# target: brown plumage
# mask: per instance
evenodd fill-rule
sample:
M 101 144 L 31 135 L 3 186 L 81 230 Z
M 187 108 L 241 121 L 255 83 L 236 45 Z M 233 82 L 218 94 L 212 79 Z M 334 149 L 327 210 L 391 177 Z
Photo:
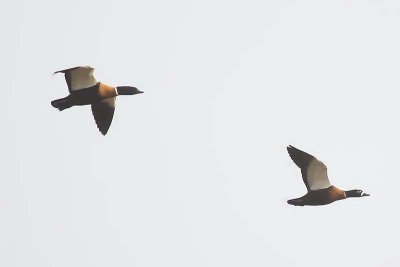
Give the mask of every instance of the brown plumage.
M 63 73 L 69 90 L 69 95 L 66 97 L 52 101 L 51 105 L 61 111 L 75 106 L 86 105 L 91 105 L 93 115 L 97 126 L 100 132 L 104 135 L 106 135 L 109 129 L 113 119 L 115 108 L 115 98 L 119 95 L 131 95 L 143 93 L 136 88 L 129 86 L 111 86 L 97 81 L 93 75 L 94 68 L 87 66 L 81 66 L 54 72 L 57 73 Z
M 292 146 L 288 146 L 287 150 L 293 161 L 301 170 L 303 181 L 308 191 L 307 194 L 299 198 L 288 200 L 287 203 L 292 205 L 299 206 L 310 205 L 310 206 L 330 204 L 335 201 L 344 199 L 350 197 L 358 197 L 369 196 L 369 194 L 364 193 L 360 190 L 356 190 L 344 191 L 330 184 L 327 173 L 327 168 L 324 163 L 323 163 L 313 156 Z
M 346 197 L 345 192 L 342 190 L 333 186 L 332 186 L 325 189 L 322 189 L 314 191 L 308 191 L 308 193 L 300 198 L 288 200 L 288 204 L 299 206 L 309 205 L 313 206 L 318 205 L 324 205 L 329 204 L 337 200 L 345 199 Z

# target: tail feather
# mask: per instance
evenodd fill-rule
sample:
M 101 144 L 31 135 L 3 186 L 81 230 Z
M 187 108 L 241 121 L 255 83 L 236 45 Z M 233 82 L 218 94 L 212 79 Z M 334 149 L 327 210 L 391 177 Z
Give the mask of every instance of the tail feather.
M 304 206 L 304 202 L 300 199 L 302 198 L 298 198 L 296 199 L 291 199 L 287 201 L 288 204 L 296 206 Z
M 64 98 L 55 100 L 51 102 L 51 105 L 55 108 L 59 109 L 61 111 L 65 109 L 67 109 L 73 106 L 68 96 Z

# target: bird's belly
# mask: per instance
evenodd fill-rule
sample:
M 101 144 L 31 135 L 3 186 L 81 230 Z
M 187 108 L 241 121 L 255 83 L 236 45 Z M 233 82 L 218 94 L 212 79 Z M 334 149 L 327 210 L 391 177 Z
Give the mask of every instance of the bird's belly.
M 74 105 L 88 105 L 99 101 L 102 99 L 99 94 L 99 84 L 95 85 L 95 86 L 78 90 L 72 92 L 71 95 L 72 101 Z
M 339 189 L 333 186 L 332 186 L 328 188 L 315 191 L 309 191 L 306 198 L 307 198 L 308 205 L 326 205 L 338 200 L 344 199 L 343 194 L 343 192 Z

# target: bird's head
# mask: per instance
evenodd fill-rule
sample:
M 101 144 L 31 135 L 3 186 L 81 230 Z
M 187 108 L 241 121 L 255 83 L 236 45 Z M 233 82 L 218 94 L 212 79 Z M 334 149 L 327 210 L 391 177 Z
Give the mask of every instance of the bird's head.
M 345 191 L 346 195 L 347 198 L 352 197 L 359 197 L 370 196 L 369 194 L 365 193 L 361 190 L 357 189 L 353 190 Z
M 120 86 L 116 87 L 119 96 L 120 95 L 133 95 L 143 93 L 143 92 L 138 90 L 136 87 L 126 86 Z

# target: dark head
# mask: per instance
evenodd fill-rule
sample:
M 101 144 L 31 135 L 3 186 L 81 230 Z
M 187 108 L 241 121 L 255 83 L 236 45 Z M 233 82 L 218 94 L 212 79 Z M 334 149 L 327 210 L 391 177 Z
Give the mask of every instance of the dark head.
M 353 190 L 345 191 L 346 195 L 346 198 L 353 197 L 359 197 L 370 196 L 369 194 L 365 193 L 361 190 L 355 189 L 357 190 Z
M 136 87 L 126 86 L 120 86 L 116 87 L 119 96 L 120 95 L 133 95 L 143 93 L 143 92 L 138 90 Z

